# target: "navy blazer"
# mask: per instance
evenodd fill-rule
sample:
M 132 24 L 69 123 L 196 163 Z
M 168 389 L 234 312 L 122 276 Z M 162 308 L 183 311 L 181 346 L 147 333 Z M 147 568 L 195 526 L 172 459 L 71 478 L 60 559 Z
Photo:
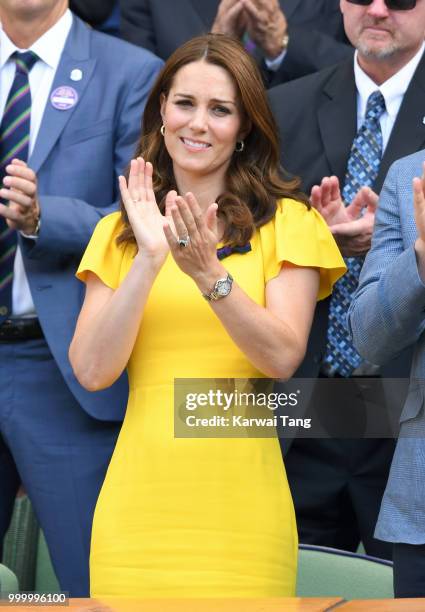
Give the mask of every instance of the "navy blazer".
M 68 359 L 68 350 L 84 295 L 85 287 L 74 276 L 86 246 L 99 219 L 117 208 L 118 190 L 117 178 L 125 169 L 133 153 L 140 130 L 140 122 L 146 98 L 162 62 L 151 53 L 95 31 L 74 16 L 72 27 L 64 48 L 52 87 L 52 92 L 63 86 L 72 88 L 79 101 L 68 110 L 59 110 L 52 105 L 50 94 L 29 165 L 37 173 L 41 218 L 40 234 L 36 241 L 20 238 L 25 268 L 36 310 L 48 344 L 66 382 L 83 409 L 95 418 L 107 420 L 122 420 L 127 399 L 127 384 L 125 375 L 109 389 L 96 393 L 89 393 L 81 387 L 75 378 Z M 75 80 L 75 70 L 81 70 L 81 80 Z

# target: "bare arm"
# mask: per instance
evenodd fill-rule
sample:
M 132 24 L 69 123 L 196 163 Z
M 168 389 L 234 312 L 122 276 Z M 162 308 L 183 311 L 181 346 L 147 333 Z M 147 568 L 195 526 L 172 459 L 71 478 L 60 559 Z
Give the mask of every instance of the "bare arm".
M 239 286 L 235 285 L 228 297 L 210 304 L 235 343 L 255 367 L 271 378 L 287 379 L 291 377 L 304 357 L 314 312 L 319 285 L 319 272 L 314 268 L 301 268 L 284 264 L 281 271 L 277 277 L 269 281 L 266 287 L 266 308 L 261 307 L 251 299 Z
M 93 273 L 88 274 L 85 300 L 78 321 L 75 333 L 70 347 L 69 356 L 76 377 L 85 388 L 92 391 L 110 386 L 120 375 L 125 368 L 132 351 L 141 322 L 145 305 L 153 283 L 169 251 L 163 232 L 163 218 L 157 206 L 152 188 L 152 165 L 140 159 L 131 162 L 128 190 L 124 177 L 120 177 L 120 188 L 123 199 L 139 250 L 125 279 L 118 289 L 114 290 L 108 287 Z
M 230 294 L 222 299 L 210 302 L 212 308 L 235 343 L 256 368 L 268 376 L 278 378 L 289 378 L 297 368 L 304 355 L 315 307 L 319 285 L 319 272 L 315 269 L 298 267 L 288 264 L 284 264 L 278 276 L 267 283 L 266 290 L 266 307 L 264 308 L 256 303 L 235 283 Z M 204 215 L 201 211 L 193 195 L 188 193 L 186 198 L 177 197 L 175 205 L 171 209 L 178 236 L 190 236 L 189 245 L 182 249 L 171 231 L 165 228 L 166 233 L 172 254 L 180 268 L 193 279 L 202 293 L 209 293 L 218 279 L 226 276 L 226 270 L 216 257 L 217 234 L 216 204 L 212 204 Z
M 114 383 L 126 367 L 137 336 L 145 305 L 152 285 L 156 275 L 150 266 L 137 255 L 127 276 L 120 287 L 115 291 L 107 286 L 93 273 L 88 273 L 87 278 L 86 295 L 69 352 L 70 361 L 75 374 L 81 385 L 91 392 L 108 387 Z

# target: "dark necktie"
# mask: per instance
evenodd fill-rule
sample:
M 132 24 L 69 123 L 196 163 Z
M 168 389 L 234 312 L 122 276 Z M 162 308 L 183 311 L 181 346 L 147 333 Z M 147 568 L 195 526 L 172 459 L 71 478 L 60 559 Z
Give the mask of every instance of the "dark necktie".
M 6 167 L 15 157 L 24 161 L 28 160 L 29 146 L 31 106 L 31 97 L 28 74 L 38 58 L 32 51 L 22 53 L 14 52 L 13 57 L 16 67 L 14 80 L 9 93 L 0 127 L 0 184 L 2 185 Z M 12 291 L 13 269 L 17 240 L 16 231 L 9 228 L 4 218 L 0 216 L 0 323 L 10 315 L 12 307 Z
M 324 366 L 325 372 L 330 375 L 339 374 L 347 378 L 361 364 L 362 359 L 350 342 L 346 322 L 347 313 L 357 286 L 364 257 L 352 257 L 345 259 L 348 268 L 347 272 L 336 284 L 332 293 L 329 312 L 327 345 Z M 382 135 L 379 120 L 381 116 L 385 111 L 385 100 L 379 90 L 372 93 L 367 102 L 365 118 L 353 142 L 348 162 L 342 196 L 346 205 L 350 204 L 354 197 L 362 186 L 372 186 L 377 176 L 382 156 Z

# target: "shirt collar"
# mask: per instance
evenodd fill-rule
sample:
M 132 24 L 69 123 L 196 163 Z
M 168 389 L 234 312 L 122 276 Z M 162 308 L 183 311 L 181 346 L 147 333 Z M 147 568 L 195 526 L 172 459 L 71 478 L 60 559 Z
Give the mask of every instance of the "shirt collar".
M 34 51 L 40 59 L 53 69 L 57 68 L 67 38 L 72 25 L 73 16 L 69 8 L 61 18 L 30 47 L 30 50 Z M 28 49 L 19 49 L 10 39 L 0 25 L 0 71 L 15 51 L 25 51 Z
M 425 43 L 423 43 L 420 49 L 410 61 L 400 70 L 390 78 L 379 86 L 365 73 L 358 63 L 358 51 L 355 52 L 354 61 L 354 70 L 356 87 L 359 94 L 359 113 L 361 118 L 365 116 L 367 101 L 373 91 L 379 90 L 382 94 L 385 100 L 386 110 L 391 119 L 395 120 L 401 104 L 404 95 L 409 85 L 415 71 L 421 59 L 425 49 Z

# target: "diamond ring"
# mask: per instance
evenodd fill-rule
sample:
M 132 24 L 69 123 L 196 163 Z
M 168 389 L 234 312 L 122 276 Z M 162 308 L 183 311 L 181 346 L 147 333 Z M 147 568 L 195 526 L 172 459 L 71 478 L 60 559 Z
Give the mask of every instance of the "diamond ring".
M 184 248 L 188 246 L 190 242 L 190 238 L 191 237 L 187 236 L 184 238 L 178 238 L 178 242 L 179 246 Z

